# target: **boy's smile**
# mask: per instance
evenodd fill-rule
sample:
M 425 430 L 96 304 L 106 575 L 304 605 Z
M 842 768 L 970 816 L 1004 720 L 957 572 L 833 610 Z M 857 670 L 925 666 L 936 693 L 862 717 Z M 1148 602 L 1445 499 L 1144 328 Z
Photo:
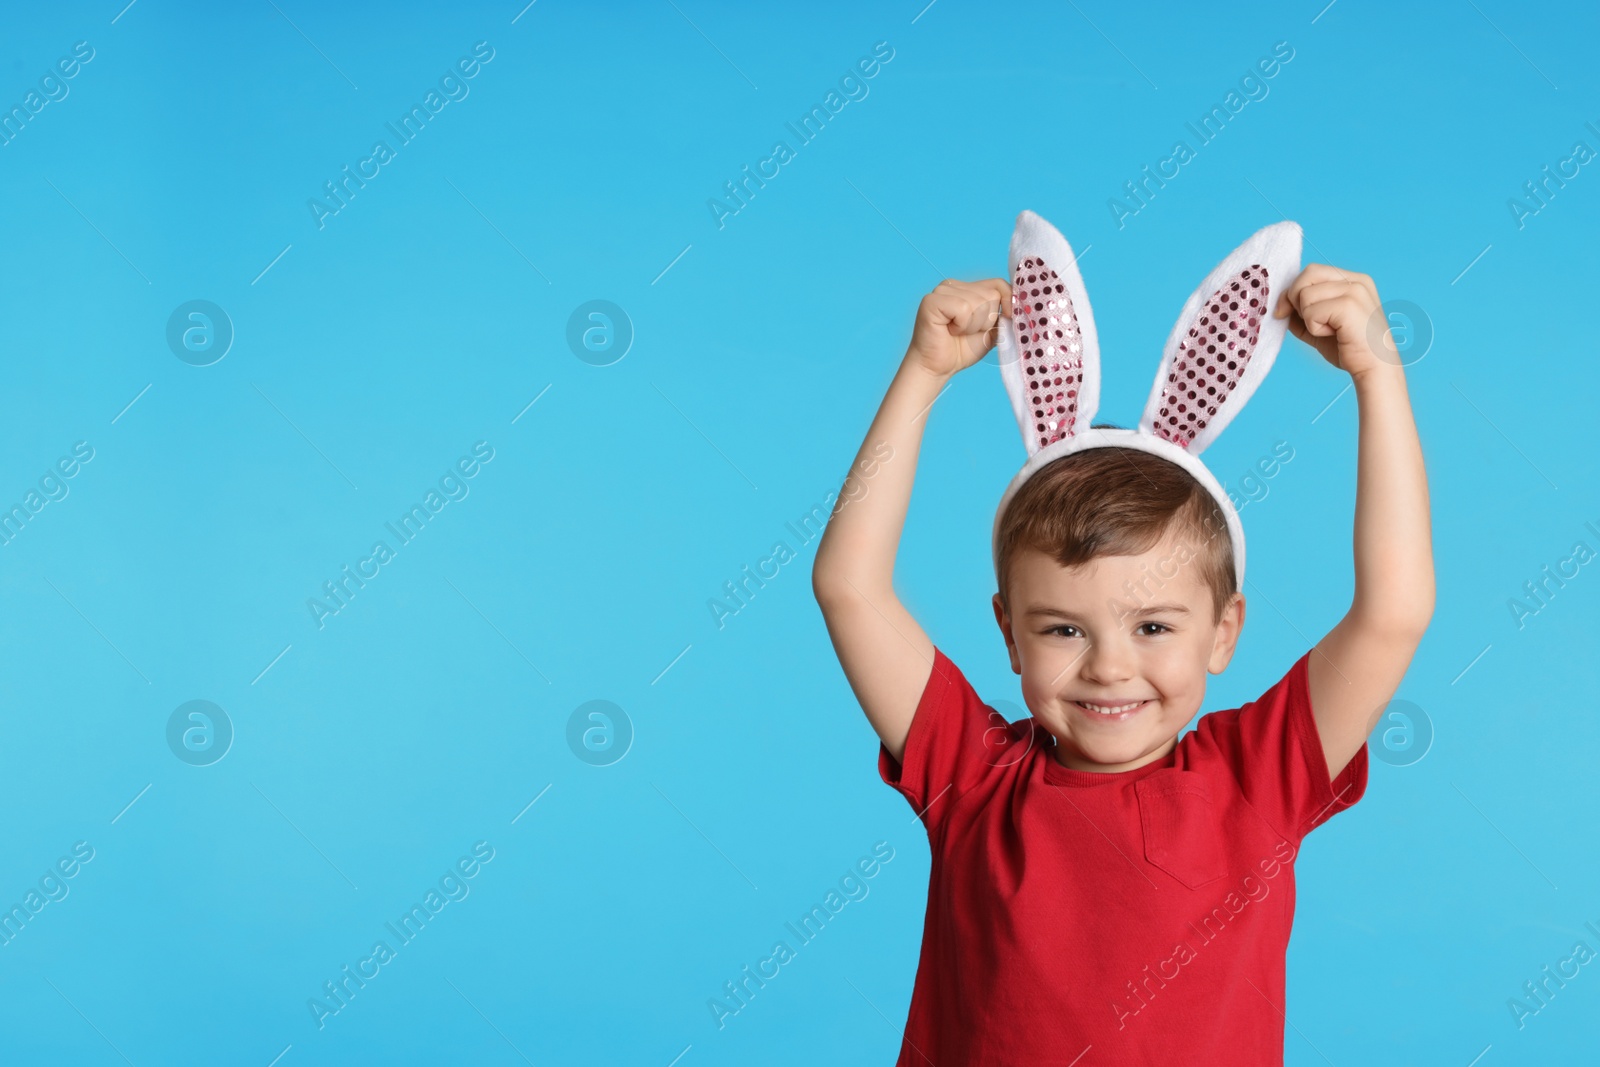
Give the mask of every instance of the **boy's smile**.
M 1231 658 L 1244 615 L 1243 595 L 1235 594 L 1220 622 L 1213 622 L 1212 595 L 1199 576 L 1199 550 L 1191 539 L 1170 532 L 1146 553 L 1129 556 L 1100 556 L 1075 569 L 1064 568 L 1045 552 L 1028 548 L 1013 557 L 1008 578 L 1012 614 L 1008 618 L 997 594 L 993 605 L 1029 710 L 1056 739 L 1055 760 L 1074 770 L 1109 772 L 1132 770 L 1164 757 L 1175 746 L 1177 735 L 1199 710 L 1205 691 L 1207 673 L 1221 673 Z

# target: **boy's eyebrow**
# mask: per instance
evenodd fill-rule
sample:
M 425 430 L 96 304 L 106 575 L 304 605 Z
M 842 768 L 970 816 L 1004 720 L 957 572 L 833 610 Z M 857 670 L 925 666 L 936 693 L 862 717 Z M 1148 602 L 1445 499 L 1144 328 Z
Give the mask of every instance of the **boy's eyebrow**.
M 1190 609 L 1182 605 L 1174 604 L 1159 604 L 1146 606 L 1123 613 L 1124 617 L 1129 616 L 1141 616 L 1162 613 L 1169 613 L 1185 615 L 1190 614 Z M 1080 617 L 1073 613 L 1047 606 L 1032 607 L 1025 612 L 1025 617 L 1050 616 L 1072 619 Z

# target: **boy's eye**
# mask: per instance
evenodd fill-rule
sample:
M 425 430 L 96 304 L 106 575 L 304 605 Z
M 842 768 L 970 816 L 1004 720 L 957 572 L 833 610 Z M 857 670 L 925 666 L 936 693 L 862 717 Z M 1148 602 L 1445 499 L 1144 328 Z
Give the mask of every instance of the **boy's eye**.
M 1147 622 L 1139 625 L 1138 630 L 1146 636 L 1156 636 L 1163 633 L 1171 632 L 1171 628 L 1163 623 Z M 1069 633 L 1065 631 L 1076 631 L 1077 628 L 1068 624 L 1062 624 L 1043 630 L 1044 635 L 1067 637 L 1077 636 L 1077 633 Z

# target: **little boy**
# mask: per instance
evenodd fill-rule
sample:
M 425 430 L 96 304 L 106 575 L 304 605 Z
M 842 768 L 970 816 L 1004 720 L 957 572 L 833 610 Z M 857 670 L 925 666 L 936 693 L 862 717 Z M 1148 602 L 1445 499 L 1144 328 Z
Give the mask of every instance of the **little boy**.
M 1097 446 L 1043 465 L 1008 504 L 998 524 L 994 613 L 1032 718 L 1010 723 L 990 709 L 895 597 L 892 576 L 926 414 L 953 374 L 980 361 L 1012 308 L 1007 280 L 944 281 L 921 301 L 910 345 L 853 466 L 816 556 L 812 585 L 842 667 L 880 742 L 879 774 L 910 801 L 927 828 L 932 859 L 923 941 L 898 1065 L 1218 1065 L 1256 1067 L 1283 1064 L 1285 958 L 1295 899 L 1293 862 L 1304 835 L 1363 796 L 1367 778 L 1366 739 L 1402 679 L 1434 609 L 1434 588 L 1426 477 L 1403 374 L 1370 277 L 1311 263 L 1276 300 L 1271 313 L 1352 380 L 1360 417 L 1352 604 L 1346 616 L 1255 702 L 1205 715 L 1179 740 L 1204 698 L 1206 677 L 1228 667 L 1245 618 L 1230 542 L 1217 500 L 1178 464 L 1138 449 Z

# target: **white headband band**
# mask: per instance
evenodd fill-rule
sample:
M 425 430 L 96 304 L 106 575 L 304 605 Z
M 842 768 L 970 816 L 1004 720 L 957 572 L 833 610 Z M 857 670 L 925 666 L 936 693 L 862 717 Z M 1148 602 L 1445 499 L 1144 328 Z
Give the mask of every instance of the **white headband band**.
M 1091 428 L 1099 403 L 1101 360 L 1090 303 L 1069 244 L 1051 224 L 1029 210 L 1019 214 L 1008 254 L 1014 314 L 1001 320 L 997 346 L 1001 374 L 1030 457 L 1009 484 L 997 509 L 991 541 L 998 575 L 999 528 L 1006 509 L 1024 482 L 1048 462 L 1087 448 L 1114 446 L 1135 448 L 1179 464 L 1212 494 L 1225 516 L 1233 548 L 1237 590 L 1244 588 L 1245 544 L 1242 523 L 1226 492 L 1198 457 L 1241 410 L 1270 369 L 1286 334 L 1288 320 L 1271 317 L 1272 305 L 1300 272 L 1302 233 L 1296 222 L 1284 221 L 1259 230 L 1214 268 L 1188 298 L 1169 336 L 1144 411 L 1136 429 Z

